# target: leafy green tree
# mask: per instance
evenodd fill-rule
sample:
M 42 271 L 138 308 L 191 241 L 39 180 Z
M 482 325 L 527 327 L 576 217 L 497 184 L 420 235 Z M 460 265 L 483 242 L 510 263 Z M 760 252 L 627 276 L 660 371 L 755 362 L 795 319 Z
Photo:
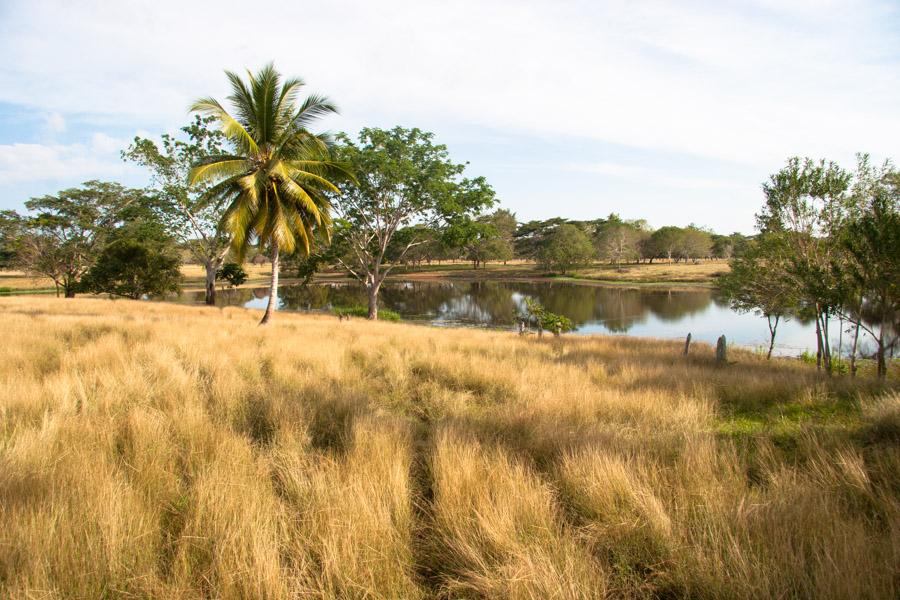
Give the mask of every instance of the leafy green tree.
M 721 259 L 729 259 L 744 250 L 748 240 L 745 236 L 740 233 L 736 232 L 729 235 L 712 234 L 712 246 L 711 253 L 714 258 Z
M 226 281 L 231 287 L 237 287 L 245 283 L 248 277 L 247 273 L 240 264 L 230 262 L 224 264 L 218 271 L 216 274 L 216 280 Z
M 643 232 L 638 224 L 622 221 L 617 214 L 611 214 L 603 223 L 598 226 L 594 236 L 598 254 L 601 259 L 607 260 L 614 265 L 618 265 L 625 261 L 635 260 L 640 256 L 639 247 Z
M 677 238 L 676 252 L 681 259 L 686 260 L 697 260 L 703 258 L 707 258 L 711 255 L 713 243 L 712 236 L 709 232 L 705 231 L 694 225 L 691 225 L 685 228 L 680 229 Z
M 677 254 L 682 233 L 681 228 L 673 226 L 664 226 L 654 231 L 646 242 L 644 250 L 645 257 L 651 260 L 655 258 L 665 258 L 671 261 Z
M 189 125 L 182 127 L 183 140 L 165 133 L 161 137 L 161 146 L 149 138 L 136 137 L 131 145 L 122 154 L 124 159 L 148 168 L 151 174 L 150 205 L 159 219 L 190 253 L 193 259 L 204 266 L 206 277 L 205 303 L 215 305 L 216 275 L 229 249 L 229 237 L 221 219 L 222 205 L 209 195 L 211 185 L 204 181 L 188 186 L 188 177 L 193 166 L 203 160 L 224 155 L 225 136 L 222 132 L 210 128 L 211 117 L 203 118 L 198 115 Z
M 155 295 L 159 296 L 178 291 L 181 278 L 180 262 L 177 256 L 157 249 L 133 239 L 123 239 L 112 243 L 105 247 L 83 279 L 81 286 L 87 292 L 102 293 L 134 299 L 140 299 L 146 295 Z
M 194 103 L 192 110 L 215 120 L 232 146 L 232 153 L 201 158 L 190 171 L 189 185 L 208 184 L 207 201 L 226 206 L 222 219 L 224 230 L 228 233 L 235 256 L 242 260 L 254 239 L 271 253 L 272 273 L 268 304 L 260 325 L 268 323 L 277 307 L 278 279 L 281 255 L 300 251 L 308 255 L 313 246 L 317 229 L 327 240 L 331 223 L 329 194 L 339 194 L 335 180 L 350 177 L 347 168 L 332 157 L 332 140 L 326 135 L 312 133 L 308 129 L 318 118 L 336 112 L 334 105 L 323 96 L 311 95 L 298 105 L 298 97 L 304 82 L 297 78 L 283 80 L 271 63 L 255 74 L 248 72 L 246 82 L 235 73 L 226 72 L 232 92 L 229 98 L 234 110 L 234 117 L 214 98 L 203 98 Z
M 888 161 L 880 170 L 870 168 L 867 155 L 860 157 L 854 194 L 858 203 L 839 233 L 839 244 L 845 253 L 834 264 L 844 297 L 845 314 L 856 327 L 856 335 L 854 339 L 851 372 L 855 372 L 856 341 L 861 328 L 868 332 L 877 344 L 876 371 L 879 379 L 885 379 L 887 374 L 886 351 L 896 343 L 900 329 L 898 319 L 900 315 L 900 175 Z
M 18 250 L 23 234 L 23 219 L 17 212 L 10 210 L 4 210 L 0 212 L 0 269 L 10 269 L 17 266 Z
M 443 238 L 444 247 L 458 248 L 465 257 L 473 263 L 473 268 L 477 269 L 479 265 L 484 265 L 488 260 L 507 261 L 513 257 L 513 251 L 510 239 L 504 235 L 500 227 L 508 227 L 508 223 L 504 223 L 507 215 L 503 214 L 500 218 L 499 228 L 495 222 L 494 215 L 482 215 L 475 219 L 467 217 L 455 220 L 445 232 Z
M 594 248 L 589 237 L 585 234 L 583 230 L 575 225 L 565 223 L 558 226 L 549 237 L 544 245 L 540 250 L 538 256 L 539 263 L 544 269 L 564 274 L 568 273 L 571 269 L 588 264 L 594 256 Z
M 340 158 L 350 164 L 359 182 L 341 185 L 341 196 L 335 211 L 350 224 L 347 237 L 351 251 L 350 258 L 340 260 L 349 273 L 365 285 L 368 298 L 369 319 L 378 319 L 378 294 L 385 277 L 397 263 L 387 264 L 386 257 L 394 236 L 400 229 L 418 223 L 432 229 L 440 229 L 480 212 L 494 203 L 494 192 L 483 177 L 467 178 L 463 176 L 465 165 L 452 162 L 445 146 L 433 143 L 433 134 L 416 129 L 396 128 L 389 130 L 363 128 L 357 142 L 344 135 L 341 139 Z M 402 248 L 395 250 L 395 261 L 402 261 L 411 248 L 426 243 L 427 239 L 413 236 Z
M 812 315 L 816 323 L 817 366 L 831 373 L 832 369 L 829 329 L 830 318 L 840 308 L 841 300 L 833 267 L 840 253 L 836 238 L 848 215 L 850 174 L 833 163 L 795 158 L 788 159 L 787 165 L 772 176 L 763 186 L 766 202 L 761 213 L 757 215 L 758 228 L 763 233 L 778 237 L 780 241 L 775 247 L 782 248 L 778 263 L 788 265 L 786 274 L 799 294 L 800 311 Z
M 144 195 L 141 191 L 128 189 L 116 183 L 89 181 L 81 187 L 64 190 L 56 194 L 31 199 L 25 202 L 26 207 L 32 214 L 23 221 L 24 230 L 20 246 L 20 256 L 25 270 L 53 279 L 58 291 L 62 290 L 68 299 L 75 296 L 81 278 L 93 264 L 117 227 L 121 225 L 123 216 L 130 205 L 140 202 Z
M 570 220 L 557 217 L 542 221 L 531 221 L 519 224 L 515 232 L 513 241 L 515 256 L 525 259 L 538 260 L 539 253 L 555 230 L 564 223 L 573 225 L 585 232 L 594 232 L 605 220 L 580 221 Z
M 781 321 L 786 319 L 797 304 L 796 290 L 791 279 L 787 276 L 788 268 L 783 259 L 784 253 L 776 246 L 781 242 L 777 237 L 763 234 L 751 244 L 745 245 L 741 251 L 730 260 L 730 272 L 718 280 L 718 286 L 730 302 L 733 309 L 739 312 L 753 312 L 766 318 L 769 330 L 769 343 L 767 359 L 771 358 L 775 342 L 778 327 Z
M 423 261 L 430 261 L 440 256 L 443 250 L 441 232 L 423 224 L 414 224 L 410 226 L 399 228 L 392 238 L 385 255 L 386 263 L 419 264 Z M 412 242 L 418 242 L 411 246 L 406 248 Z

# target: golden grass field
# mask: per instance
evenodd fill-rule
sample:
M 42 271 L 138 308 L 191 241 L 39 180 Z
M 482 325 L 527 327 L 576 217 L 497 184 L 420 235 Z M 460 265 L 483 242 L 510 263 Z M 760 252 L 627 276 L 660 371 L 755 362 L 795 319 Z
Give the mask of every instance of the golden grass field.
M 734 351 L 731 365 L 716 369 L 710 348 L 700 345 L 685 359 L 678 343 L 608 337 L 521 338 L 511 333 L 448 329 L 284 314 L 262 329 L 255 311 L 92 299 L 0 298 L 0 584 L 1 598 L 685 598 L 896 598 L 900 589 L 900 397 L 895 386 L 879 390 L 870 378 L 826 380 L 798 360 L 772 361 Z
M 0 270 L 0 290 L 8 290 L 21 291 L 51 289 L 55 288 L 52 279 L 30 274 L 22 271 L 12 270 Z

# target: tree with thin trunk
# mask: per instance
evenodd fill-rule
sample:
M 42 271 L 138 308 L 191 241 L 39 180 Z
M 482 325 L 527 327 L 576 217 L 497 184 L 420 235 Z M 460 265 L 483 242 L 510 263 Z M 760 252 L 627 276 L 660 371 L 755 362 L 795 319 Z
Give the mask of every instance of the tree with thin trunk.
M 876 372 L 879 379 L 885 379 L 887 374 L 886 352 L 897 342 L 900 332 L 897 327 L 900 314 L 900 175 L 888 161 L 879 169 L 871 168 L 866 155 L 860 155 L 853 195 L 856 201 L 852 215 L 839 233 L 839 246 L 845 252 L 833 265 L 844 301 L 841 305 L 842 315 L 855 325 L 851 371 L 855 373 L 855 358 L 860 328 L 869 334 L 876 344 Z
M 837 235 L 848 216 L 850 174 L 831 162 L 795 158 L 788 159 L 787 165 L 772 176 L 763 186 L 766 202 L 761 213 L 757 215 L 758 228 L 762 232 L 780 240 L 776 247 L 780 249 L 778 260 L 787 265 L 786 272 L 798 294 L 801 313 L 814 317 L 816 325 L 817 367 L 831 374 L 832 369 L 829 326 L 840 305 L 837 282 L 834 276 L 833 264 L 840 253 Z
M 389 130 L 363 128 L 355 142 L 346 136 L 341 137 L 340 157 L 350 165 L 358 180 L 343 186 L 340 199 L 336 204 L 336 213 L 348 224 L 345 240 L 350 249 L 349 255 L 340 259 L 342 266 L 365 286 L 368 298 L 368 319 L 378 318 L 378 295 L 383 281 L 396 264 L 400 264 L 410 249 L 429 242 L 429 236 L 412 234 L 404 245 L 392 252 L 394 261 L 388 264 L 386 259 L 394 237 L 399 229 L 416 224 L 423 225 L 422 231 L 447 228 L 460 220 L 469 219 L 494 203 L 494 192 L 483 177 L 469 179 L 462 176 L 465 165 L 452 162 L 445 146 L 433 144 L 433 134 L 416 129 L 396 128 Z
M 766 318 L 769 331 L 769 339 L 767 359 L 771 359 L 779 324 L 788 317 L 798 302 L 795 286 L 788 275 L 788 265 L 779 257 L 783 254 L 777 247 L 780 241 L 778 237 L 762 234 L 756 240 L 745 245 L 741 251 L 731 259 L 729 273 L 719 278 L 717 284 L 734 309 L 739 312 L 753 312 Z
M 271 63 L 255 74 L 248 72 L 246 82 L 235 73 L 226 72 L 232 92 L 228 98 L 234 111 L 230 114 L 215 98 L 203 98 L 194 103 L 191 110 L 215 119 L 232 146 L 232 153 L 204 157 L 195 164 L 189 175 L 189 185 L 208 184 L 207 200 L 225 206 L 221 224 L 229 236 L 232 250 L 241 261 L 254 240 L 270 253 L 272 265 L 271 283 L 267 307 L 260 324 L 268 323 L 277 307 L 280 257 L 299 251 L 309 255 L 317 229 L 327 240 L 331 223 L 329 194 L 340 194 L 334 181 L 351 177 L 347 168 L 332 156 L 333 143 L 328 135 L 311 133 L 307 128 L 321 117 L 336 112 L 335 106 L 324 96 L 310 95 L 301 103 L 297 99 L 305 82 L 297 78 L 283 80 Z
M 208 195 L 210 184 L 201 182 L 189 187 L 187 181 L 191 168 L 203 158 L 223 155 L 224 133 L 208 127 L 215 119 L 211 117 L 202 118 L 198 115 L 193 122 L 181 129 L 185 139 L 178 139 L 168 134 L 161 135 L 161 146 L 151 139 L 136 137 L 131 145 L 122 154 L 122 158 L 150 169 L 151 181 L 148 197 L 158 218 L 191 254 L 192 258 L 205 267 L 205 304 L 215 306 L 216 292 L 216 274 L 222 266 L 229 250 L 229 237 L 221 218 L 221 204 L 211 201 Z

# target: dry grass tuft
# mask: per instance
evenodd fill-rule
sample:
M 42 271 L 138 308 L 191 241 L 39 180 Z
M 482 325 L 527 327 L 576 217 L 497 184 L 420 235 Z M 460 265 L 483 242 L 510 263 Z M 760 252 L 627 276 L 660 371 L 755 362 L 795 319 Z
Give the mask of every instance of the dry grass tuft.
M 711 349 L 702 346 L 687 360 L 673 343 L 601 337 L 534 340 L 503 333 L 440 329 L 284 314 L 269 328 L 257 328 L 251 311 L 90 299 L 0 298 L 0 474 L 0 597 L 331 598 L 896 598 L 900 557 L 900 399 L 894 381 L 884 390 L 867 381 L 826 380 L 798 361 L 767 361 L 736 351 L 736 364 L 715 369 Z

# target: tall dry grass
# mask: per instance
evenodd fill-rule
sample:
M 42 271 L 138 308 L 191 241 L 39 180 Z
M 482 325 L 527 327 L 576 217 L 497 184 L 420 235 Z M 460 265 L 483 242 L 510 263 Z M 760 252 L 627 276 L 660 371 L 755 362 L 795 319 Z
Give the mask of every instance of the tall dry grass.
M 605 337 L 533 340 L 502 333 L 436 329 L 282 314 L 270 328 L 257 328 L 255 314 L 239 309 L 214 309 L 94 299 L 0 298 L 0 598 L 156 597 L 161 598 L 652 598 L 895 598 L 900 587 L 900 394 L 865 381 L 825 380 L 799 361 L 766 361 L 738 352 L 735 364 L 716 369 L 708 347 L 685 359 L 676 344 Z

